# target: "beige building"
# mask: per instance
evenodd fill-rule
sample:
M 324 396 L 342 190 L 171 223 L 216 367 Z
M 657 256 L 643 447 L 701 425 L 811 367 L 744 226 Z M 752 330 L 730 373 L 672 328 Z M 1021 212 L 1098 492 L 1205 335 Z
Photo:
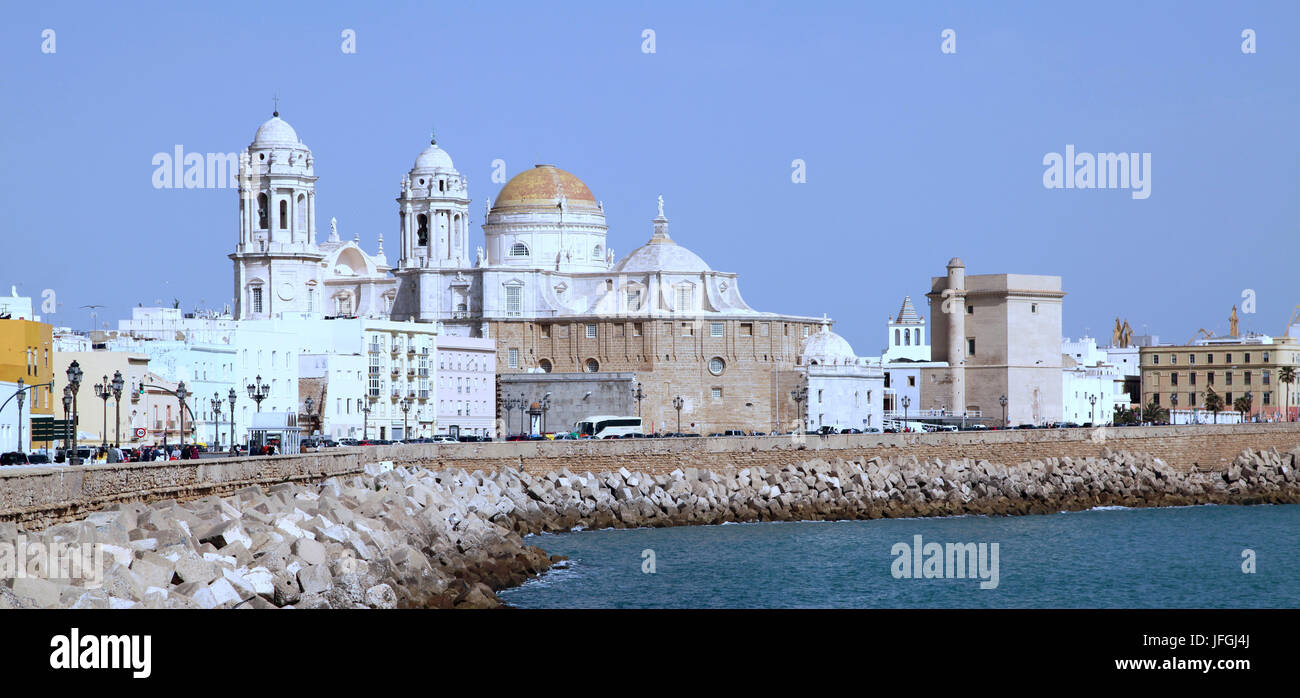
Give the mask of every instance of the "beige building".
M 77 361 L 83 373 L 82 381 L 77 395 L 78 443 L 91 446 L 100 444 L 106 439 L 109 444 L 115 443 L 120 428 L 120 442 L 124 447 L 163 443 L 164 435 L 168 443 L 176 443 L 180 434 L 179 403 L 174 396 L 159 388 L 141 386 L 159 386 L 174 391 L 177 384 L 163 379 L 149 371 L 149 356 L 140 353 L 109 351 L 55 352 L 54 363 L 61 377 L 73 361 Z M 121 371 L 124 383 L 120 411 L 112 394 L 105 402 L 96 395 L 94 385 L 111 381 L 116 371 Z M 193 435 L 191 414 L 187 410 L 185 418 L 185 431 Z M 57 417 L 63 419 L 60 387 Z M 196 406 L 195 397 L 189 399 L 190 410 Z M 137 428 L 144 430 L 144 437 L 136 436 Z
M 1140 354 L 1143 405 L 1154 403 L 1167 409 L 1205 409 L 1206 392 L 1213 390 L 1223 398 L 1226 411 L 1233 410 L 1233 401 L 1250 394 L 1251 408 L 1247 418 L 1268 421 L 1279 421 L 1300 418 L 1300 383 L 1285 384 L 1280 379 L 1281 369 L 1288 367 L 1300 375 L 1300 343 L 1294 338 L 1257 335 L 1240 338 L 1222 338 L 1204 339 L 1188 345 L 1141 347 Z
M 1007 396 L 1006 419 L 1011 424 L 1043 424 L 1062 420 L 1061 343 L 1063 293 L 1059 276 L 1011 274 L 966 275 L 964 263 L 957 257 L 948 262 L 946 276 L 932 278 L 930 299 L 932 360 L 948 362 L 948 367 L 922 368 L 921 408 L 987 421 L 1001 421 L 1000 397 Z

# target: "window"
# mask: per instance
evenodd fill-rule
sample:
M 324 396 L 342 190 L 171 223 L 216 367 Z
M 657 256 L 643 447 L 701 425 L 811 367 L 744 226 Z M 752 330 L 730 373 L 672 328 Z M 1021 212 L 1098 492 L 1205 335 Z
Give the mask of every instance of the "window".
M 1038 311 L 1038 304 L 1036 303 L 1032 303 L 1031 306 L 1031 313 L 1037 313 Z
M 1265 386 L 1270 384 L 1270 371 L 1266 369 L 1262 371 L 1262 382 Z
M 689 285 L 681 285 L 676 288 L 676 310 L 679 312 L 685 312 L 693 309 L 693 288 Z
M 753 323 L 740 323 L 739 328 L 739 332 L 740 336 L 751 337 L 753 336 Z
M 1249 371 L 1244 371 L 1244 383 L 1247 385 L 1251 385 L 1252 381 L 1252 373 Z
M 258 227 L 261 230 L 266 230 L 268 227 L 268 201 L 266 193 L 260 193 L 257 200 L 259 218 Z
M 721 375 L 725 369 L 725 363 L 723 359 L 719 357 L 714 357 L 709 361 L 708 368 L 710 372 L 715 375 Z
M 1229 385 L 1233 385 L 1233 375 L 1231 371 L 1227 371 L 1225 374 L 1225 384 L 1231 386 Z
M 1268 353 L 1267 351 L 1263 353 L 1263 363 L 1268 363 L 1269 361 L 1269 351 Z
M 541 359 L 539 362 L 539 366 L 543 372 L 547 373 L 551 372 L 553 367 L 551 362 L 547 359 Z
M 1214 372 L 1210 371 L 1212 372 L 1207 372 L 1207 385 L 1214 385 Z
M 638 322 L 632 324 L 633 332 L 633 336 L 642 336 L 642 324 Z
M 641 308 L 641 293 L 640 289 L 629 288 L 627 291 L 627 305 L 629 311 L 639 311 Z
M 1265 391 L 1263 394 L 1263 405 L 1271 405 L 1271 392 Z
M 601 245 L 598 244 L 594 246 L 592 253 L 592 259 L 600 259 L 603 253 Z
M 966 310 L 968 315 L 973 313 L 974 308 L 973 305 L 967 305 Z
M 916 376 L 910 375 L 907 378 L 907 383 L 908 387 L 916 387 Z
M 1159 356 L 1154 354 L 1152 356 L 1152 361 L 1153 365 L 1158 365 L 1159 363 Z
M 263 312 L 263 301 L 262 288 L 258 287 L 252 288 L 252 299 L 253 313 L 259 314 Z
M 428 217 L 424 214 L 417 215 L 417 244 L 420 246 L 428 246 Z
M 711 397 L 714 399 L 722 399 L 722 387 L 711 387 Z
M 967 354 L 970 356 L 974 356 L 976 352 L 975 351 L 975 338 L 967 338 Z
M 586 324 L 585 330 L 586 338 L 593 339 L 597 337 L 597 328 L 596 324 Z
M 590 373 L 594 373 L 598 372 L 599 368 L 599 364 L 596 359 L 592 358 L 587 360 L 585 364 L 585 368 L 586 372 Z
M 508 316 L 518 316 L 522 314 L 522 286 L 506 286 L 506 311 Z
M 1176 365 L 1177 363 L 1177 355 L 1170 355 L 1170 364 L 1172 365 Z
M 510 348 L 508 351 L 508 368 L 519 368 L 519 363 L 518 357 L 520 351 L 516 348 Z
M 525 257 L 529 256 L 529 252 L 528 248 L 524 243 L 516 242 L 510 247 L 510 256 L 519 257 Z
M 549 324 L 541 324 L 539 326 L 540 336 L 543 338 L 551 338 L 551 328 Z
M 911 346 L 911 334 L 910 329 L 904 331 L 904 346 Z
M 1250 363 L 1251 361 L 1251 356 L 1249 352 L 1244 353 L 1244 362 L 1246 363 Z
M 808 326 L 804 326 L 802 332 L 804 338 L 808 337 L 810 333 L 810 327 Z
M 770 328 L 769 323 L 760 323 L 760 332 L 761 336 L 765 337 L 769 336 Z
M 692 323 L 681 323 L 681 336 L 693 336 L 693 327 Z
M 288 200 L 281 199 L 279 203 L 279 228 L 285 231 L 288 227 L 288 222 L 289 218 L 288 209 Z
M 1170 375 L 1170 386 L 1178 386 L 1178 373 L 1173 371 Z
M 1206 363 L 1213 363 L 1213 354 L 1207 354 Z
M 710 324 L 710 336 L 715 338 L 724 337 L 724 330 L 723 323 L 715 322 Z

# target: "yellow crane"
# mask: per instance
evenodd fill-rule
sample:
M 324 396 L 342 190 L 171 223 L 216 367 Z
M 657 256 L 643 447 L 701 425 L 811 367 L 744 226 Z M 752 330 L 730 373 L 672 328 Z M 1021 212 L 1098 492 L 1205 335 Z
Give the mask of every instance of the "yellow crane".
M 1290 336 L 1290 332 L 1291 328 L 1300 323 L 1300 304 L 1296 305 L 1284 331 L 1283 336 Z
M 1203 338 L 1207 339 L 1216 337 L 1215 336 L 1214 332 L 1201 328 L 1193 337 L 1186 342 L 1186 345 L 1190 345 L 1199 339 Z

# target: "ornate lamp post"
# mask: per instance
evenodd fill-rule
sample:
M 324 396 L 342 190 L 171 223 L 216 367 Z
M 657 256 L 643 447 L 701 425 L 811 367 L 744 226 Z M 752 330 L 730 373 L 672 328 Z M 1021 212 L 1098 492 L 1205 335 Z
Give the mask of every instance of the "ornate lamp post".
M 1097 395 L 1093 394 L 1089 396 L 1090 408 L 1090 421 L 1095 427 L 1095 406 L 1097 399 Z
M 901 400 L 901 404 L 903 405 L 905 415 L 904 420 L 903 431 L 907 431 L 908 427 L 908 420 L 907 416 L 910 403 L 910 396 L 904 395 Z
M 363 441 L 368 440 L 368 417 L 371 411 L 369 404 L 367 403 L 362 407 L 363 417 Z
M 677 433 L 681 434 L 680 424 L 681 426 L 681 410 L 684 404 L 683 399 L 679 396 L 675 396 L 672 402 L 677 414 Z
M 235 452 L 236 446 L 234 435 L 235 407 L 237 394 L 233 387 L 229 389 L 227 398 L 230 406 L 230 431 L 229 436 L 230 446 L 233 454 Z
M 1007 415 L 1006 410 L 1008 403 L 1008 397 L 1004 394 L 1000 396 L 998 401 L 1002 409 L 1003 417 L 1003 427 L 1005 428 L 1007 425 Z
M 540 406 L 542 411 L 542 431 L 547 433 L 546 419 L 547 421 L 547 412 L 549 409 L 551 392 L 546 392 L 540 402 Z M 639 415 L 639 408 L 638 410 L 638 417 Z
M 21 452 L 25 452 L 22 443 L 22 416 L 25 394 L 24 380 L 20 377 L 17 381 L 17 393 L 16 393 L 18 417 L 17 434 L 18 438 L 17 443 L 17 450 Z
M 305 412 L 308 422 L 308 437 L 310 438 L 314 432 L 312 425 L 313 407 L 315 403 L 314 399 L 310 396 L 304 399 Z
M 254 400 L 257 406 L 257 412 L 260 412 L 260 404 L 269 396 L 270 386 L 262 382 L 262 377 L 259 375 L 255 377 L 255 381 L 247 386 L 247 390 L 250 398 Z
M 180 443 L 180 448 L 183 450 L 185 446 L 184 441 L 184 436 L 185 432 L 184 425 L 184 421 L 186 406 L 186 400 L 190 394 L 186 388 L 184 381 L 181 381 L 176 389 L 175 394 L 178 400 L 180 407 L 179 411 L 180 415 L 178 439 Z
M 101 447 L 107 451 L 107 429 L 106 406 L 107 400 L 112 394 L 107 375 L 103 375 L 103 382 L 93 386 L 94 394 L 102 400 L 103 407 L 102 416 L 102 442 Z
M 72 390 L 70 386 L 65 386 L 62 399 L 65 417 L 65 447 L 65 453 L 68 459 L 68 463 L 72 464 L 75 457 L 75 452 L 70 442 L 71 436 L 70 423 L 71 425 L 70 414 L 74 400 Z
M 219 451 L 219 428 L 223 402 L 222 401 L 219 392 L 214 392 L 213 396 L 210 401 L 210 406 L 213 416 L 214 437 L 213 452 Z
M 1175 391 L 1175 393 L 1171 394 L 1171 408 L 1169 418 L 1169 422 L 1171 425 L 1175 424 L 1175 417 L 1174 412 L 1177 408 L 1178 400 L 1178 395 Z
M 125 383 L 120 371 L 118 369 L 110 383 L 115 401 L 115 447 L 120 447 L 120 402 Z
M 807 398 L 808 392 L 806 384 L 801 386 L 791 391 L 791 397 L 796 403 L 796 409 L 799 420 L 799 432 L 806 432 L 805 423 L 805 416 L 802 408 L 802 404 Z
M 410 441 L 407 422 L 408 420 L 408 414 L 412 404 L 410 397 L 404 397 L 399 403 L 399 406 L 403 413 L 403 441 Z
M 77 396 L 82 378 L 83 372 L 78 362 L 74 360 L 65 372 L 71 390 L 72 416 L 71 430 L 73 441 L 73 454 L 69 460 L 69 465 L 80 465 L 81 461 L 75 448 L 77 437 L 77 431 L 79 426 Z
M 641 403 L 644 397 L 644 394 L 642 389 L 642 385 L 639 381 L 632 392 L 632 397 L 637 401 L 637 413 L 639 418 L 641 415 Z

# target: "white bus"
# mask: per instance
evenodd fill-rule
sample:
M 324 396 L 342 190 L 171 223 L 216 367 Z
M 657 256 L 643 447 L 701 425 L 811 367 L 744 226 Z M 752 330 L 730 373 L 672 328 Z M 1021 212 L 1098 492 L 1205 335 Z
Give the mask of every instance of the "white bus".
M 584 436 L 599 439 L 615 437 L 620 437 L 626 434 L 642 434 L 642 421 L 640 417 L 630 416 L 591 416 L 575 423 L 575 430 L 579 436 Z

